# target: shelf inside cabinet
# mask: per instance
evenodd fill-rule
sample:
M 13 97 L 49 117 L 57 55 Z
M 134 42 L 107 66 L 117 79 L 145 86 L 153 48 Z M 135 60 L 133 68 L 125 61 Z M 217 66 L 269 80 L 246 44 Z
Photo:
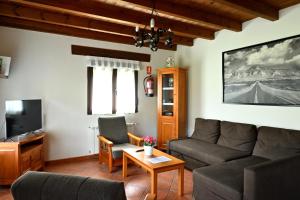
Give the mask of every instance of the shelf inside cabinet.
M 27 146 L 21 149 L 21 154 L 24 154 L 33 150 L 37 148 L 42 148 L 42 144 L 35 144 L 33 145 Z
M 166 90 L 174 90 L 174 87 L 164 87 L 161 89 Z
M 175 104 L 173 103 L 163 103 L 163 105 L 173 106 Z

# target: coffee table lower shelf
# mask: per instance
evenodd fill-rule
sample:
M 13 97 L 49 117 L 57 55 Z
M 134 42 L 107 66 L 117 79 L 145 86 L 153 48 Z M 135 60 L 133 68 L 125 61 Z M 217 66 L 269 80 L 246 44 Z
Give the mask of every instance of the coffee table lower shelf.
M 129 150 L 124 150 L 123 155 L 123 178 L 125 179 L 127 176 L 127 169 L 128 159 L 132 160 L 133 162 L 139 166 L 140 166 L 145 169 L 150 173 L 151 177 L 151 194 L 156 195 L 157 195 L 157 185 L 158 179 L 157 181 L 158 173 L 160 173 L 165 172 L 173 170 L 178 170 L 178 195 L 182 196 L 184 192 L 184 164 L 185 162 L 172 156 L 165 153 L 156 149 L 154 149 L 152 158 L 153 157 L 164 156 L 169 158 L 172 160 L 170 161 L 164 162 L 156 164 L 152 164 L 152 163 L 148 161 L 150 157 L 145 156 L 143 152 L 136 152 L 135 150 L 127 149 Z

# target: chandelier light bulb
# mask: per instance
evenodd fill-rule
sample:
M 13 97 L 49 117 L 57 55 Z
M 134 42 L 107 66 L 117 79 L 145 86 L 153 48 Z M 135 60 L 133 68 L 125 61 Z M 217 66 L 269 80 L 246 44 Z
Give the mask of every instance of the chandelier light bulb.
M 135 31 L 138 32 L 139 32 L 139 26 L 136 26 Z
M 150 23 L 150 28 L 154 28 L 155 26 L 155 22 L 154 18 L 151 18 Z

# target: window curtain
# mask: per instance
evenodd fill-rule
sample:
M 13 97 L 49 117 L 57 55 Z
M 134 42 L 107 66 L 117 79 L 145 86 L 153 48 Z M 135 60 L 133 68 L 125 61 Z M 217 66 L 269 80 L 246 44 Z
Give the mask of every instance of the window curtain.
M 87 62 L 87 66 L 93 67 L 92 107 L 92 114 L 112 114 L 113 100 L 113 70 L 117 70 L 116 91 L 116 110 L 117 114 L 135 113 L 136 106 L 135 75 L 135 71 L 140 70 L 141 62 L 121 59 L 115 59 L 99 57 L 88 57 Z
M 93 88 L 92 95 L 93 93 L 92 100 L 92 114 L 112 114 L 112 79 L 113 69 L 111 68 L 95 67 L 93 70 Z
M 93 57 L 89 56 L 88 58 L 87 56 L 87 64 L 85 64 L 89 67 L 99 67 L 117 69 L 123 69 L 140 70 L 141 62 L 137 61 L 128 60 L 122 59 L 117 59 L 101 57 Z
M 117 74 L 117 87 L 116 104 L 116 108 L 117 114 L 131 113 L 135 113 L 136 104 L 135 99 L 135 81 L 134 70 L 130 69 L 118 69 Z

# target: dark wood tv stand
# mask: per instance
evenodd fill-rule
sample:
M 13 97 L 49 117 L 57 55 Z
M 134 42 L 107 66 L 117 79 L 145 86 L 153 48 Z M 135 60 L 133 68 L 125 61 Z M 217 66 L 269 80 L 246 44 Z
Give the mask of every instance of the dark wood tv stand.
M 25 136 L 21 136 L 15 137 L 8 141 L 0 142 L 0 185 L 8 185 L 12 184 L 14 180 L 15 180 L 24 173 L 29 170 L 43 170 L 45 165 L 44 158 L 44 139 L 47 134 L 43 132 L 36 134 L 30 134 Z

